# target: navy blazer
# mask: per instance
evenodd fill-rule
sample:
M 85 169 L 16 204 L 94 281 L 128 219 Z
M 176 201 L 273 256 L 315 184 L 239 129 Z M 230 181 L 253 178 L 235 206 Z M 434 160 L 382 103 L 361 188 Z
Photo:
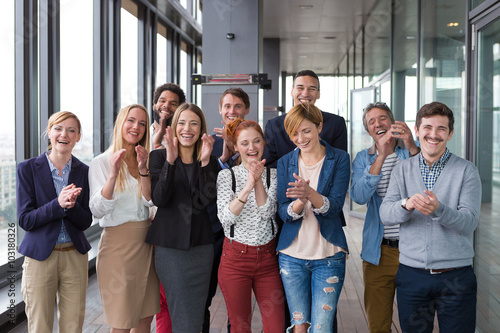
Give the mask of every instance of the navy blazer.
M 73 156 L 68 183 L 82 188 L 81 194 L 77 197 L 75 206 L 65 211 L 59 204 L 46 154 L 44 153 L 38 157 L 27 160 L 19 164 L 17 170 L 17 206 L 19 226 L 27 232 L 19 248 L 19 253 L 42 262 L 49 257 L 56 243 L 64 219 L 67 232 L 77 250 L 82 254 L 87 253 L 91 247 L 84 234 L 84 230 L 90 227 L 92 220 L 92 215 L 89 208 L 89 197 L 88 166 Z
M 348 250 L 346 238 L 342 228 L 342 210 L 349 185 L 350 175 L 350 161 L 349 154 L 342 150 L 331 147 L 323 141 L 319 141 L 326 147 L 326 155 L 319 176 L 317 188 L 318 193 L 328 198 L 330 205 L 329 210 L 323 214 L 314 213 L 317 219 L 319 224 L 321 234 L 326 240 L 335 245 Z M 284 223 L 277 247 L 277 251 L 287 248 L 293 241 L 296 237 L 302 223 L 302 218 L 295 220 L 287 213 L 288 207 L 292 201 L 297 200 L 286 197 L 286 191 L 289 182 L 294 182 L 293 173 L 299 174 L 298 158 L 300 150 L 298 149 L 281 158 L 278 163 L 278 189 L 277 193 L 279 204 L 279 214 Z
M 267 142 L 265 152 L 266 164 L 272 167 L 276 167 L 278 160 L 283 156 L 292 151 L 296 148 L 295 144 L 291 141 L 284 127 L 284 121 L 286 114 L 268 120 L 268 121 L 265 127 L 265 138 Z M 323 124 L 322 131 L 320 134 L 321 139 L 328 143 L 330 146 L 347 151 L 347 130 L 344 118 L 340 116 L 322 111 L 323 119 Z

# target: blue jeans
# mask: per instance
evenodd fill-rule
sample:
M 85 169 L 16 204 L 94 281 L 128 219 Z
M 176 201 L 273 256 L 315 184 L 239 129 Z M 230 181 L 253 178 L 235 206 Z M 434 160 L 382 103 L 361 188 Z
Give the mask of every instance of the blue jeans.
M 311 325 L 309 332 L 331 332 L 333 325 L 338 300 L 344 283 L 346 254 L 343 252 L 339 252 L 332 256 L 324 259 L 314 260 L 307 260 L 295 258 L 281 253 L 279 255 L 279 260 L 280 272 L 284 287 L 290 313 L 291 321 L 291 326 L 286 332 L 291 332 L 291 327 L 305 323 L 310 323 Z
M 400 323 L 403 332 L 416 333 L 432 332 L 435 312 L 437 312 L 440 333 L 453 333 L 451 332 L 471 333 L 475 332 L 476 316 L 476 304 L 477 284 L 475 275 L 472 266 L 468 266 L 437 274 L 431 274 L 427 271 L 400 264 L 396 277 L 397 298 Z

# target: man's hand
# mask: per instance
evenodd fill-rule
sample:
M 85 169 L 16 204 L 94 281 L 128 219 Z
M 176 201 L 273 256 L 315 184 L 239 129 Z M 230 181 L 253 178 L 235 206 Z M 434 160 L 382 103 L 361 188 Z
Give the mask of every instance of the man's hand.
M 430 215 L 438 209 L 440 205 L 439 201 L 433 192 L 428 190 L 424 190 L 424 194 L 417 193 L 412 196 L 407 200 L 406 207 L 408 210 L 415 209 L 422 213 L 424 215 Z

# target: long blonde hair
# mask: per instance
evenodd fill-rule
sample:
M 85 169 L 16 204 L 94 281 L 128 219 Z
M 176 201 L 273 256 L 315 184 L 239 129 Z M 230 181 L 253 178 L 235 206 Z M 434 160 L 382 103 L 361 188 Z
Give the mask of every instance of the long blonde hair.
M 143 105 L 137 104 L 133 104 L 122 108 L 119 112 L 116 119 L 113 133 L 112 142 L 108 150 L 111 154 L 124 148 L 123 142 L 122 129 L 125 122 L 128 117 L 130 110 L 136 108 L 140 109 L 145 113 L 146 117 L 146 125 L 145 132 L 138 144 L 144 147 L 149 154 L 150 149 L 149 124 L 149 117 L 147 109 Z M 115 189 L 117 192 L 121 192 L 125 191 L 126 183 L 126 163 L 122 160 L 120 168 L 116 181 Z M 139 191 L 139 197 L 142 191 L 141 188 L 141 184 L 138 179 Z M 136 156 L 135 149 L 133 152 L 134 156 Z

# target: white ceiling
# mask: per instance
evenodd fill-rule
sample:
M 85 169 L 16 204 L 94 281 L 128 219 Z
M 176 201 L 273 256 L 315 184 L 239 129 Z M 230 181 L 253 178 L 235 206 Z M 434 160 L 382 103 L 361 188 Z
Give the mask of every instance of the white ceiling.
M 331 73 L 335 71 L 372 11 L 378 0 L 264 0 L 263 16 L 264 14 L 263 33 L 263 38 L 280 38 L 280 54 L 281 70 L 290 73 L 294 73 L 302 69 L 311 69 L 319 73 Z M 300 6 L 313 6 L 309 9 L 301 9 Z

